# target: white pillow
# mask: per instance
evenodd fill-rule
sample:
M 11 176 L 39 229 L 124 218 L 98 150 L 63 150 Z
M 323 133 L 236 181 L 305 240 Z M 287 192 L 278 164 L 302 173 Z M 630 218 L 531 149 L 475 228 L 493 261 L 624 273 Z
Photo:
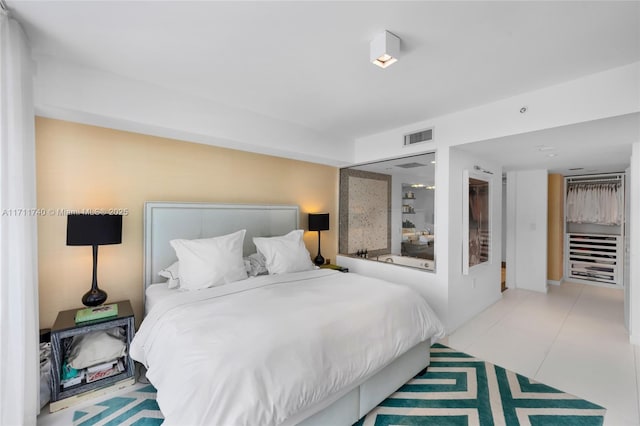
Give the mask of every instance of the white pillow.
M 214 238 L 188 240 L 182 239 L 171 240 L 170 244 L 174 249 L 179 261 L 179 271 L 180 289 L 194 290 L 221 285 L 248 278 L 242 256 L 244 236 L 247 230 L 241 230 L 234 233 Z
M 303 242 L 303 230 L 294 230 L 286 235 L 278 237 L 254 237 L 253 241 L 257 248 L 258 252 L 265 257 L 265 261 L 269 274 L 279 274 L 311 270 L 315 268 L 310 258 L 310 255 Z
M 177 261 L 170 265 L 169 267 L 165 268 L 158 272 L 158 275 L 168 279 L 167 284 L 169 289 L 177 288 L 180 286 L 179 275 L 179 262 Z

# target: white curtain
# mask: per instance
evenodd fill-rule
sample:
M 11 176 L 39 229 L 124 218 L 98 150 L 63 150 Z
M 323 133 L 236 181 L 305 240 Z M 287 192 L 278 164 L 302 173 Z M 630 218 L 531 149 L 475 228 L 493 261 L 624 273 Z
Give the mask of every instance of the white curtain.
M 2 214 L 0 218 L 0 426 L 35 425 L 39 407 L 39 352 L 36 224 L 35 151 L 32 61 L 27 40 L 21 26 L 0 8 L 0 206 Z

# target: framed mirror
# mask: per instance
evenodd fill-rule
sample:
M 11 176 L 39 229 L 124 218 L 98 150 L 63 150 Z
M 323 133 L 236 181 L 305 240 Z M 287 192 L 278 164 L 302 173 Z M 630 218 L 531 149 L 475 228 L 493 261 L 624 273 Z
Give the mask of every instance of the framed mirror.
M 470 269 L 478 265 L 489 262 L 490 258 L 490 244 L 491 240 L 490 217 L 490 180 L 484 176 L 464 170 L 463 179 L 463 257 L 462 261 L 463 265 L 463 274 L 469 274 Z

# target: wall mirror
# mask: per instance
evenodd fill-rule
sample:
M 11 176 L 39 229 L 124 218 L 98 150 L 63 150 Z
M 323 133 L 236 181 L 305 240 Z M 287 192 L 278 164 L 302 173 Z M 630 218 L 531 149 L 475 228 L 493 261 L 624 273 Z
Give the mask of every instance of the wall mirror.
M 431 270 L 435 270 L 435 152 L 388 160 L 341 169 L 340 194 L 340 237 L 339 249 L 341 254 L 356 255 L 365 249 L 369 259 L 383 261 Z
M 471 268 L 486 262 L 489 262 L 491 233 L 490 224 L 490 181 L 486 176 L 465 170 L 463 178 L 463 245 L 463 273 L 468 274 Z

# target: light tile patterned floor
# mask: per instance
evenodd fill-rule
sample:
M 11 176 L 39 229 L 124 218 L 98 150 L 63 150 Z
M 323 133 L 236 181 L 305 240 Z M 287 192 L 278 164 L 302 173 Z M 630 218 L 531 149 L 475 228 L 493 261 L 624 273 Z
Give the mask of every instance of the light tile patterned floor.
M 507 290 L 500 301 L 457 330 L 442 343 L 481 358 L 606 407 L 605 425 L 615 426 L 640 425 L 639 389 L 640 377 L 640 347 L 631 345 L 623 321 L 623 291 L 573 283 L 565 283 L 560 286 L 550 286 L 548 295 L 520 290 Z
M 628 335 L 623 324 L 623 291 L 565 282 L 562 286 L 551 286 L 547 294 L 511 289 L 503 293 L 502 299 L 457 330 L 441 342 L 450 346 L 606 407 L 605 426 L 640 426 L 639 388 L 640 378 L 640 348 L 629 344 Z M 44 410 L 38 421 L 38 426 L 71 425 L 73 413 L 79 405 L 50 415 Z M 91 405 L 98 401 L 90 401 L 83 405 Z

